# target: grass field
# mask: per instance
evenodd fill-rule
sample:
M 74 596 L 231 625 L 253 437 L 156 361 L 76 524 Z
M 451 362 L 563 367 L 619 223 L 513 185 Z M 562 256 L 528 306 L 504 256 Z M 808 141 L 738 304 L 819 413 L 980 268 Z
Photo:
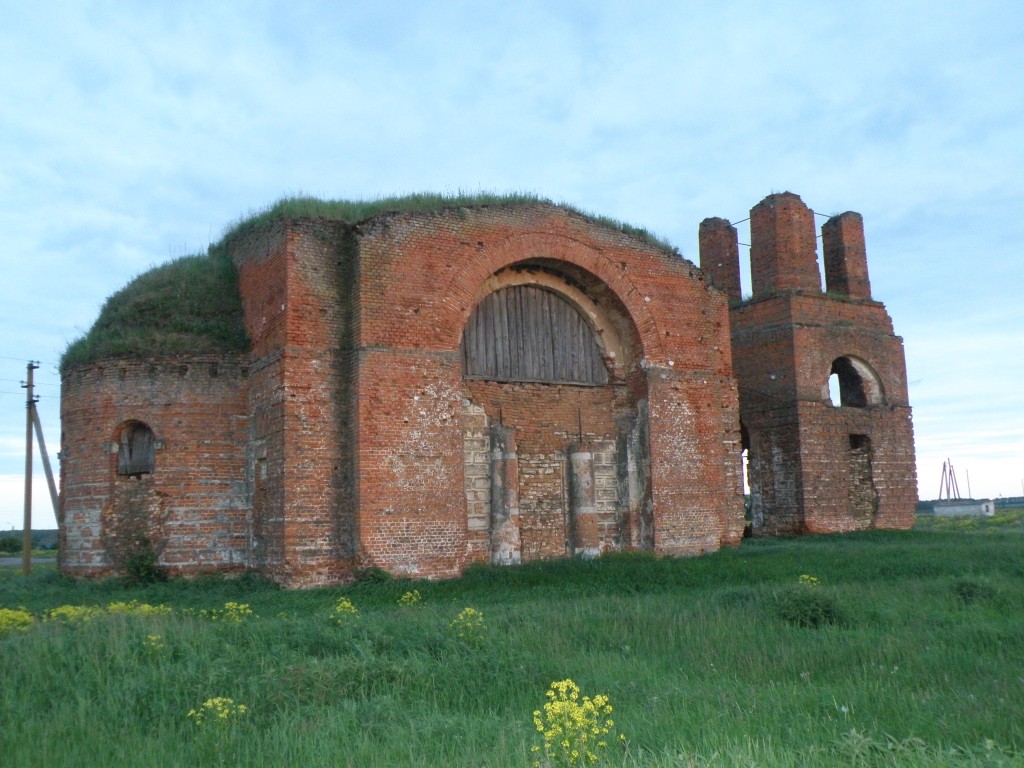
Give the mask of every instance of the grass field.
M 26 580 L 15 567 L 0 570 L 0 766 L 530 766 L 543 752 L 533 718 L 552 682 L 572 678 L 586 696 L 607 695 L 614 712 L 608 747 L 596 750 L 599 766 L 1024 766 L 1024 510 L 982 521 L 923 520 L 915 531 L 745 542 L 740 548 L 689 560 L 618 555 L 587 562 L 554 562 L 507 569 L 474 568 L 461 580 L 433 583 L 368 578 L 347 588 L 286 592 L 256 578 L 198 580 L 138 586 L 68 581 L 44 565 Z M 216 696 L 233 700 L 211 710 L 202 727 L 188 714 Z M 467 606 L 482 613 L 484 624 L 460 624 L 455 620 Z M 399 604 L 414 589 L 421 600 Z

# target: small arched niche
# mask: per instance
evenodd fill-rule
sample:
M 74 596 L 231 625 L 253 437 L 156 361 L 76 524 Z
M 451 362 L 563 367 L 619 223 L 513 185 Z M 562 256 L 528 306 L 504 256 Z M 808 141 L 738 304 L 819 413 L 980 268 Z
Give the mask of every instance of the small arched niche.
M 834 406 L 861 408 L 880 405 L 884 402 L 884 394 L 880 378 L 867 362 L 853 356 L 842 356 L 833 360 L 824 394 Z
M 117 431 L 118 458 L 117 465 L 117 475 L 127 477 L 134 477 L 146 474 L 151 474 L 155 468 L 155 454 L 157 443 L 155 436 L 151 428 L 143 422 L 135 420 L 131 420 L 122 424 Z

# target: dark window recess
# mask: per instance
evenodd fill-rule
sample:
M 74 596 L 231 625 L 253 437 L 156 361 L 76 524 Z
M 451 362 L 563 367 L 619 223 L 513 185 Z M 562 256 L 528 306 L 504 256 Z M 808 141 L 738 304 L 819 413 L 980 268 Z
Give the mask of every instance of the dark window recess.
M 128 476 L 152 473 L 155 465 L 155 455 L 156 441 L 152 430 L 144 424 L 139 422 L 131 422 L 124 427 L 121 434 L 118 457 L 118 474 Z
M 521 285 L 501 289 L 488 295 L 475 309 L 464 330 L 462 350 L 463 372 L 466 377 L 492 380 L 603 385 L 608 383 L 608 374 L 595 333 L 576 307 L 556 293 L 535 286 Z
M 863 381 L 855 366 L 847 357 L 837 358 L 833 363 L 831 373 L 837 376 L 838 380 L 841 406 L 848 407 L 866 407 L 868 402 Z
M 869 436 L 858 434 L 849 434 L 849 441 L 850 449 L 854 451 L 861 451 L 869 454 L 871 449 L 870 440 Z

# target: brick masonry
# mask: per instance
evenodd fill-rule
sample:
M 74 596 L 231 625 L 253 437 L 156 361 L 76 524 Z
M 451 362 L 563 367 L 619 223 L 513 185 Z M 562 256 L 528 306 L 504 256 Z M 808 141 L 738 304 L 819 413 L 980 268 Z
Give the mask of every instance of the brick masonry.
M 753 533 L 762 535 L 831 532 L 879 527 L 910 528 L 917 496 L 913 435 L 902 340 L 896 335 L 884 305 L 871 298 L 862 218 L 852 211 L 830 218 L 822 227 L 826 289 L 823 293 L 816 251 L 812 212 L 796 194 L 785 193 L 769 196 L 751 211 L 751 268 L 754 295 L 742 302 L 737 291 L 739 266 L 735 229 L 724 219 L 706 219 L 701 226 L 701 261 L 713 282 L 729 293 L 733 365 L 738 384 L 742 427 L 748 451 Z M 833 404 L 829 392 L 829 375 L 838 371 L 855 396 Z
M 743 534 L 740 415 L 763 456 L 757 488 L 764 531 L 844 529 L 847 513 L 829 498 L 830 482 L 846 479 L 873 524 L 903 524 L 901 500 L 914 459 L 901 456 L 910 425 L 902 372 L 882 306 L 866 298 L 837 301 L 809 288 L 810 282 L 782 253 L 760 279 L 790 292 L 738 305 L 738 276 L 720 292 L 710 284 L 730 277 L 737 250 L 727 228 L 707 226 L 724 255 L 706 275 L 680 257 L 563 209 L 538 203 L 383 214 L 353 225 L 322 219 L 280 219 L 243 232 L 228 244 L 237 272 L 251 351 L 238 357 L 103 361 L 69 370 L 63 380 L 62 569 L 68 574 L 101 575 L 120 571 L 143 544 L 174 574 L 252 568 L 292 587 L 344 582 L 359 568 L 376 567 L 415 577 L 453 577 L 474 561 L 501 564 L 638 549 L 669 555 L 695 554 L 737 544 Z M 481 300 L 497 289 L 526 284 L 556 293 L 575 307 L 595 335 L 609 373 L 606 385 L 484 380 L 463 376 L 460 346 L 464 327 Z M 821 373 L 835 347 L 872 362 L 885 389 L 886 410 L 834 408 L 821 401 Z M 148 425 L 158 442 L 154 471 L 129 477 L 117 473 L 117 442 L 126 424 Z M 867 285 L 866 270 L 857 272 L 856 249 L 835 247 L 829 257 L 836 283 L 853 293 Z M 754 418 L 742 389 L 773 362 L 785 381 L 755 385 L 780 404 Z M 838 226 L 838 240 L 854 238 L 860 218 Z M 779 222 L 803 215 L 797 206 L 765 220 Z
M 245 397 L 248 380 L 248 364 L 237 359 L 207 357 L 164 363 L 119 361 L 80 368 L 64 376 L 62 398 L 61 566 L 67 572 L 100 576 L 120 571 L 132 554 L 151 547 L 169 569 L 185 572 L 247 568 L 250 564 L 250 509 L 245 457 L 249 420 Z M 118 447 L 121 430 L 131 421 L 143 421 L 156 436 L 155 465 L 153 473 L 126 477 L 117 473 Z

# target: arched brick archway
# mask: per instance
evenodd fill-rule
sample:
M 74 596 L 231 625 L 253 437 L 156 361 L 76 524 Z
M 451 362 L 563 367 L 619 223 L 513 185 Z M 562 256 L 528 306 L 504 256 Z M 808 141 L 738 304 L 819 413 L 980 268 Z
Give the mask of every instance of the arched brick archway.
M 647 391 L 640 334 L 628 311 L 606 284 L 574 263 L 535 257 L 508 264 L 482 281 L 474 295 L 472 311 L 468 314 L 462 340 L 463 384 L 475 451 L 466 451 L 467 505 L 471 530 L 486 531 L 490 562 L 500 564 L 568 555 L 590 556 L 623 548 L 650 548 L 653 544 L 651 515 L 643 516 L 650 488 L 642 478 L 628 483 L 629 469 L 649 454 L 646 400 Z M 600 359 L 573 373 L 570 366 L 529 366 L 550 354 L 587 360 L 589 346 L 599 349 Z M 541 329 L 540 324 L 556 322 L 560 312 L 565 327 Z M 554 351 L 543 349 L 540 336 L 556 342 Z M 528 357 L 496 365 L 497 358 Z M 487 345 L 503 347 L 497 354 L 488 355 Z M 477 363 L 476 358 L 490 358 L 487 365 Z M 517 315 L 508 323 L 509 310 Z
M 829 374 L 829 381 L 826 385 L 826 392 L 834 405 L 845 407 L 869 407 L 885 404 L 885 394 L 882 382 L 878 374 L 868 362 L 854 355 L 843 355 L 834 359 L 831 364 Z
M 666 356 L 658 331 L 658 325 L 648 307 L 650 299 L 640 292 L 630 278 L 628 268 L 623 261 L 617 265 L 605 257 L 595 248 L 577 239 L 555 234 L 530 232 L 511 235 L 502 241 L 492 244 L 475 258 L 464 262 L 443 291 L 445 316 L 441 318 L 441 325 L 452 330 L 456 336 L 453 346 L 457 346 L 468 318 L 481 299 L 492 290 L 495 277 L 515 268 L 528 269 L 532 266 L 541 271 L 545 269 L 568 278 L 570 286 L 581 278 L 593 290 L 600 289 L 621 317 L 627 318 L 637 341 L 637 363 L 641 358 L 661 362 Z

